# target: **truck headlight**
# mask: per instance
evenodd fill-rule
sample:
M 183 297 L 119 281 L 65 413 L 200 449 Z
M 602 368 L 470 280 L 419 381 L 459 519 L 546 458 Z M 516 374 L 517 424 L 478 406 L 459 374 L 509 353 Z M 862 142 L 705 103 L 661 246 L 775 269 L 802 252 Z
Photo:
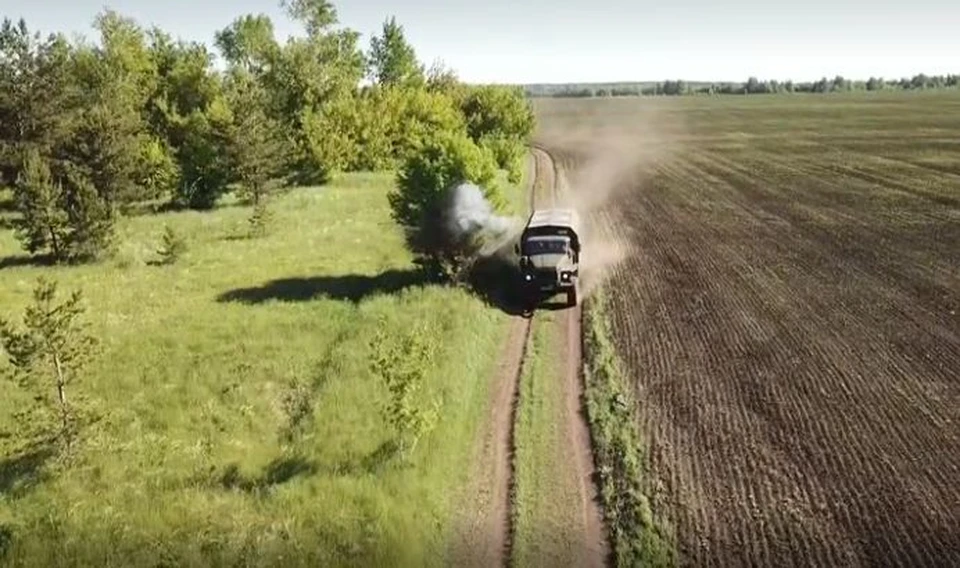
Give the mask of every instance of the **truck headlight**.
M 561 279 L 565 281 L 568 281 L 570 278 L 570 273 L 568 272 L 562 272 L 561 275 Z
M 524 278 L 527 282 L 528 281 L 532 280 L 532 275 L 528 273 L 524 275 Z

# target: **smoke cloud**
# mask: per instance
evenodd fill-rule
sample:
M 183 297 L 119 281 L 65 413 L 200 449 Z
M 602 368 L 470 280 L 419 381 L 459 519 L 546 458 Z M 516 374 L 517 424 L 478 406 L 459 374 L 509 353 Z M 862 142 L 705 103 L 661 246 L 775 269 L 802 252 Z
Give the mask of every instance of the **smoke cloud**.
M 496 214 L 491 204 L 485 197 L 481 188 L 473 183 L 462 183 L 451 189 L 445 216 L 445 229 L 455 242 L 480 244 L 482 249 L 479 254 L 493 252 L 504 242 L 510 238 L 519 227 L 520 220 L 515 217 L 509 217 Z

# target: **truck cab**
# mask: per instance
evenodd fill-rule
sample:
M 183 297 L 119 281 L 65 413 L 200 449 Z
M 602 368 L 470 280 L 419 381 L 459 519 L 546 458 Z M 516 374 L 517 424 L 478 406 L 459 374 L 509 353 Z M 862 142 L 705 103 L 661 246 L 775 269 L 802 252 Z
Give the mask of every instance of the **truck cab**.
M 573 209 L 543 209 L 534 211 L 529 218 L 521 234 L 516 249 L 519 259 L 521 286 L 528 301 L 532 303 L 538 303 L 540 299 L 560 293 L 566 294 L 568 306 L 576 306 L 579 300 L 579 258 L 581 247 L 579 231 L 580 225 L 579 215 Z

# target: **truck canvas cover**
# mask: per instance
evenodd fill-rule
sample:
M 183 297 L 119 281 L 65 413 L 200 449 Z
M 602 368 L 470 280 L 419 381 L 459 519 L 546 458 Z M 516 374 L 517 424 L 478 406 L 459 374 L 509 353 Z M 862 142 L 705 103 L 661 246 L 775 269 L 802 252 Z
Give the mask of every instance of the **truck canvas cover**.
M 572 209 L 546 209 L 533 211 L 524 230 L 524 238 L 533 236 L 548 235 L 561 235 L 569 237 L 574 250 L 579 251 L 580 245 L 580 221 L 578 213 Z

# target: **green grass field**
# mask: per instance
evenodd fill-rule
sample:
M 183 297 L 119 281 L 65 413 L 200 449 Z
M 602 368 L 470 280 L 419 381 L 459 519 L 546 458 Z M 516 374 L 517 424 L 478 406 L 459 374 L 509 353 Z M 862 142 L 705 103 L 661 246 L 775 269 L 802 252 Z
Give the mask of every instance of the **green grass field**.
M 188 212 L 130 218 L 121 226 L 123 245 L 116 259 L 100 266 L 38 267 L 26 263 L 10 229 L 0 231 L 0 313 L 18 322 L 38 275 L 56 278 L 62 291 L 82 289 L 94 333 L 101 339 L 103 350 L 74 387 L 103 418 L 87 429 L 77 457 L 69 463 L 39 455 L 4 457 L 0 465 L 0 557 L 5 565 L 283 565 L 436 565 L 442 563 L 453 491 L 467 478 L 471 450 L 507 317 L 463 290 L 419 285 L 399 231 L 389 217 L 386 194 L 394 179 L 389 174 L 352 174 L 322 188 L 297 188 L 275 202 L 275 232 L 261 240 L 240 240 L 250 209 L 233 205 L 208 213 Z M 442 400 L 441 420 L 405 466 L 384 458 L 392 435 L 377 410 L 386 390 L 369 371 L 370 341 L 381 324 L 395 338 L 422 324 L 441 347 L 426 381 L 424 396 Z M 171 267 L 150 265 L 166 223 L 188 238 L 188 253 Z M 9 417 L 22 397 L 6 382 L 0 402 L 0 432 L 15 437 L 18 426 Z M 307 414 L 284 411 L 289 400 L 299 401 Z

